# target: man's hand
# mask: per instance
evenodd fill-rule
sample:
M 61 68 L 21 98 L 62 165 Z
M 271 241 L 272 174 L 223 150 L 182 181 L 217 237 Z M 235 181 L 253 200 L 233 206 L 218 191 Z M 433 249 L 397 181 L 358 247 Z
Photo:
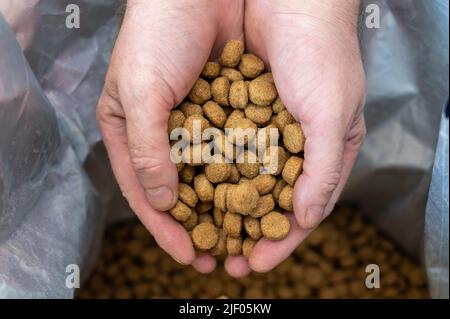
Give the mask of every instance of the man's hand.
M 175 166 L 170 160 L 170 152 L 167 128 L 170 110 L 183 100 L 199 75 L 211 52 L 213 59 L 227 40 L 232 38 L 243 39 L 243 1 L 173 0 L 129 0 L 123 23 L 114 48 L 103 92 L 98 105 L 97 118 L 115 175 L 123 194 L 127 199 L 131 207 L 162 248 L 166 250 L 174 259 L 184 264 L 191 264 L 203 273 L 215 268 L 215 261 L 209 254 L 196 258 L 190 238 L 184 228 L 165 211 L 173 206 L 177 198 L 178 176 Z
M 365 136 L 365 124 L 363 116 L 363 107 L 365 95 L 365 81 L 359 48 L 357 33 L 357 24 L 359 9 L 359 0 L 342 1 L 338 0 L 326 1 L 305 0 L 299 1 L 265 0 L 246 0 L 245 33 L 247 50 L 263 58 L 271 68 L 276 85 L 281 98 L 290 112 L 301 124 L 306 138 L 303 171 L 294 187 L 294 215 L 290 216 L 292 228 L 288 237 L 278 243 L 262 239 L 257 243 L 248 261 L 242 257 L 228 258 L 226 265 L 227 271 L 236 276 L 246 275 L 251 269 L 261 272 L 270 270 L 286 258 L 300 243 L 332 210 L 347 180 Z

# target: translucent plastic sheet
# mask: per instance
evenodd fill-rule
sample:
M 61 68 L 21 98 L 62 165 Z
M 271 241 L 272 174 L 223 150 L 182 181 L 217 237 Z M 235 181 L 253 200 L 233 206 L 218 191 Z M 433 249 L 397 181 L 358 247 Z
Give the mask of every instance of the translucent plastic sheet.
M 113 212 L 116 218 L 130 214 L 114 183 L 95 122 L 95 107 L 100 94 L 119 20 L 114 14 L 115 1 L 74 0 L 0 0 L 0 297 L 72 297 L 74 290 L 65 286 L 67 264 L 79 264 L 82 277 L 87 275 L 93 262 L 104 222 L 103 211 Z M 429 189 L 442 107 L 448 96 L 448 2 L 421 0 L 365 1 L 379 5 L 381 16 L 381 29 L 362 29 L 362 42 L 368 81 L 368 96 L 366 110 L 368 136 L 342 199 L 360 204 L 365 212 L 412 255 L 419 257 L 423 251 L 425 205 Z M 439 268 L 435 247 L 448 248 L 448 231 L 438 233 L 427 227 L 425 253 L 432 286 L 440 285 L 448 288 L 448 254 L 447 259 L 447 273 L 433 271 Z M 66 15 L 65 8 L 68 3 L 78 4 L 81 12 L 81 29 L 69 29 L 64 26 Z M 434 226 L 436 220 L 443 220 L 439 213 L 427 214 L 427 225 Z M 93 186 L 98 190 L 100 197 L 96 195 Z

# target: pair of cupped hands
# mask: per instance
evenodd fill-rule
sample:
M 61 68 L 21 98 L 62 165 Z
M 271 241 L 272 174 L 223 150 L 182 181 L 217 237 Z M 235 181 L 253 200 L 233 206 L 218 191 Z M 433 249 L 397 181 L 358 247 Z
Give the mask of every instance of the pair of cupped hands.
M 213 272 L 217 261 L 209 254 L 196 255 L 187 231 L 165 211 L 175 204 L 177 197 L 178 176 L 175 166 L 171 161 L 167 125 L 170 110 L 180 103 L 189 92 L 206 61 L 217 59 L 227 39 L 240 39 L 245 42 L 246 51 L 258 55 L 271 70 L 280 96 L 288 110 L 301 124 L 306 138 L 303 171 L 295 184 L 293 202 L 294 212 L 287 214 L 291 223 L 290 233 L 285 239 L 275 242 L 263 239 L 258 242 L 248 260 L 242 256 L 228 256 L 225 262 L 226 272 L 235 277 L 245 276 L 252 270 L 259 272 L 269 271 L 281 262 L 330 214 L 345 184 L 363 141 L 366 132 L 363 112 L 365 81 L 359 48 L 357 28 L 360 1 L 273 0 L 128 0 L 127 8 L 113 52 L 104 87 L 97 110 L 97 117 L 114 173 L 123 194 L 133 210 L 161 247 L 178 262 L 191 265 L 201 273 Z

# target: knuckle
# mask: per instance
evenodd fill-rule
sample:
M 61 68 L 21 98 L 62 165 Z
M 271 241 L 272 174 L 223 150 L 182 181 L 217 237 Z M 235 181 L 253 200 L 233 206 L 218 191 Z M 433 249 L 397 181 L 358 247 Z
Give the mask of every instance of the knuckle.
M 329 170 L 331 171 L 325 172 L 323 173 L 319 183 L 320 188 L 326 193 L 330 193 L 334 191 L 336 188 L 339 182 L 341 177 L 341 173 L 337 171 L 333 170 Z
M 163 165 L 162 161 L 158 158 L 157 157 L 138 155 L 137 157 L 136 155 L 131 157 L 131 163 L 134 169 L 138 175 L 153 176 L 154 176 L 161 172 Z

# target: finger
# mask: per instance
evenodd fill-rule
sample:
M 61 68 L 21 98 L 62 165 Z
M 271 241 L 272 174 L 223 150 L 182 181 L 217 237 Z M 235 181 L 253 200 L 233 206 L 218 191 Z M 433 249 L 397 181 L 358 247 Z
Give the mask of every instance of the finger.
M 353 129 L 350 132 L 349 137 L 344 147 L 343 166 L 340 180 L 336 188 L 331 197 L 330 201 L 325 210 L 325 217 L 329 215 L 332 211 L 340 196 L 346 184 L 358 155 L 359 150 L 362 146 L 366 133 L 366 128 L 364 118 L 361 114 L 361 116 Z
M 239 278 L 243 277 L 249 274 L 251 270 L 248 263 L 247 259 L 242 255 L 238 256 L 228 256 L 225 261 L 225 269 L 232 277 Z
M 150 206 L 146 198 L 143 190 L 132 166 L 128 148 L 125 124 L 124 118 L 120 116 L 118 102 L 107 94 L 103 93 L 100 99 L 97 115 L 99 125 L 102 132 L 103 138 L 110 160 L 113 171 L 123 194 L 128 201 L 131 207 L 147 229 L 152 233 L 157 243 L 177 261 L 184 264 L 190 264 L 195 258 L 194 250 L 188 234 L 182 226 L 172 218 L 169 214 L 157 211 Z
M 177 199 L 177 193 L 178 177 L 176 168 L 170 157 L 170 147 L 167 135 L 167 128 L 170 109 L 174 107 L 154 94 L 144 101 L 144 105 L 132 105 L 127 107 L 127 127 L 128 145 L 132 166 L 151 206 L 157 210 L 162 211 L 167 210 L 174 206 Z M 165 92 L 162 89 L 158 92 Z
M 325 209 L 330 201 L 331 197 L 337 186 L 341 178 L 343 162 L 344 139 L 340 136 L 345 136 L 337 126 L 330 121 L 330 123 L 322 122 L 320 126 L 315 125 L 313 129 L 309 131 L 308 126 L 312 126 L 313 122 L 304 127 L 306 139 L 304 151 L 305 156 L 303 164 L 303 172 L 299 177 L 294 187 L 293 205 L 296 215 L 298 224 L 305 229 L 311 229 L 317 226 L 322 219 L 325 213 Z
M 201 255 L 195 258 L 196 259 L 192 262 L 192 266 L 199 272 L 203 274 L 206 274 L 212 272 L 216 267 L 216 259 L 208 253 L 205 253 Z
M 249 263 L 252 270 L 259 272 L 267 272 L 271 270 L 288 257 L 309 234 L 312 230 L 302 229 L 297 223 L 295 217 L 292 213 L 287 213 L 286 216 L 290 219 L 291 228 L 287 237 L 280 241 L 273 241 L 265 239 L 260 239 L 254 248 L 250 256 Z

